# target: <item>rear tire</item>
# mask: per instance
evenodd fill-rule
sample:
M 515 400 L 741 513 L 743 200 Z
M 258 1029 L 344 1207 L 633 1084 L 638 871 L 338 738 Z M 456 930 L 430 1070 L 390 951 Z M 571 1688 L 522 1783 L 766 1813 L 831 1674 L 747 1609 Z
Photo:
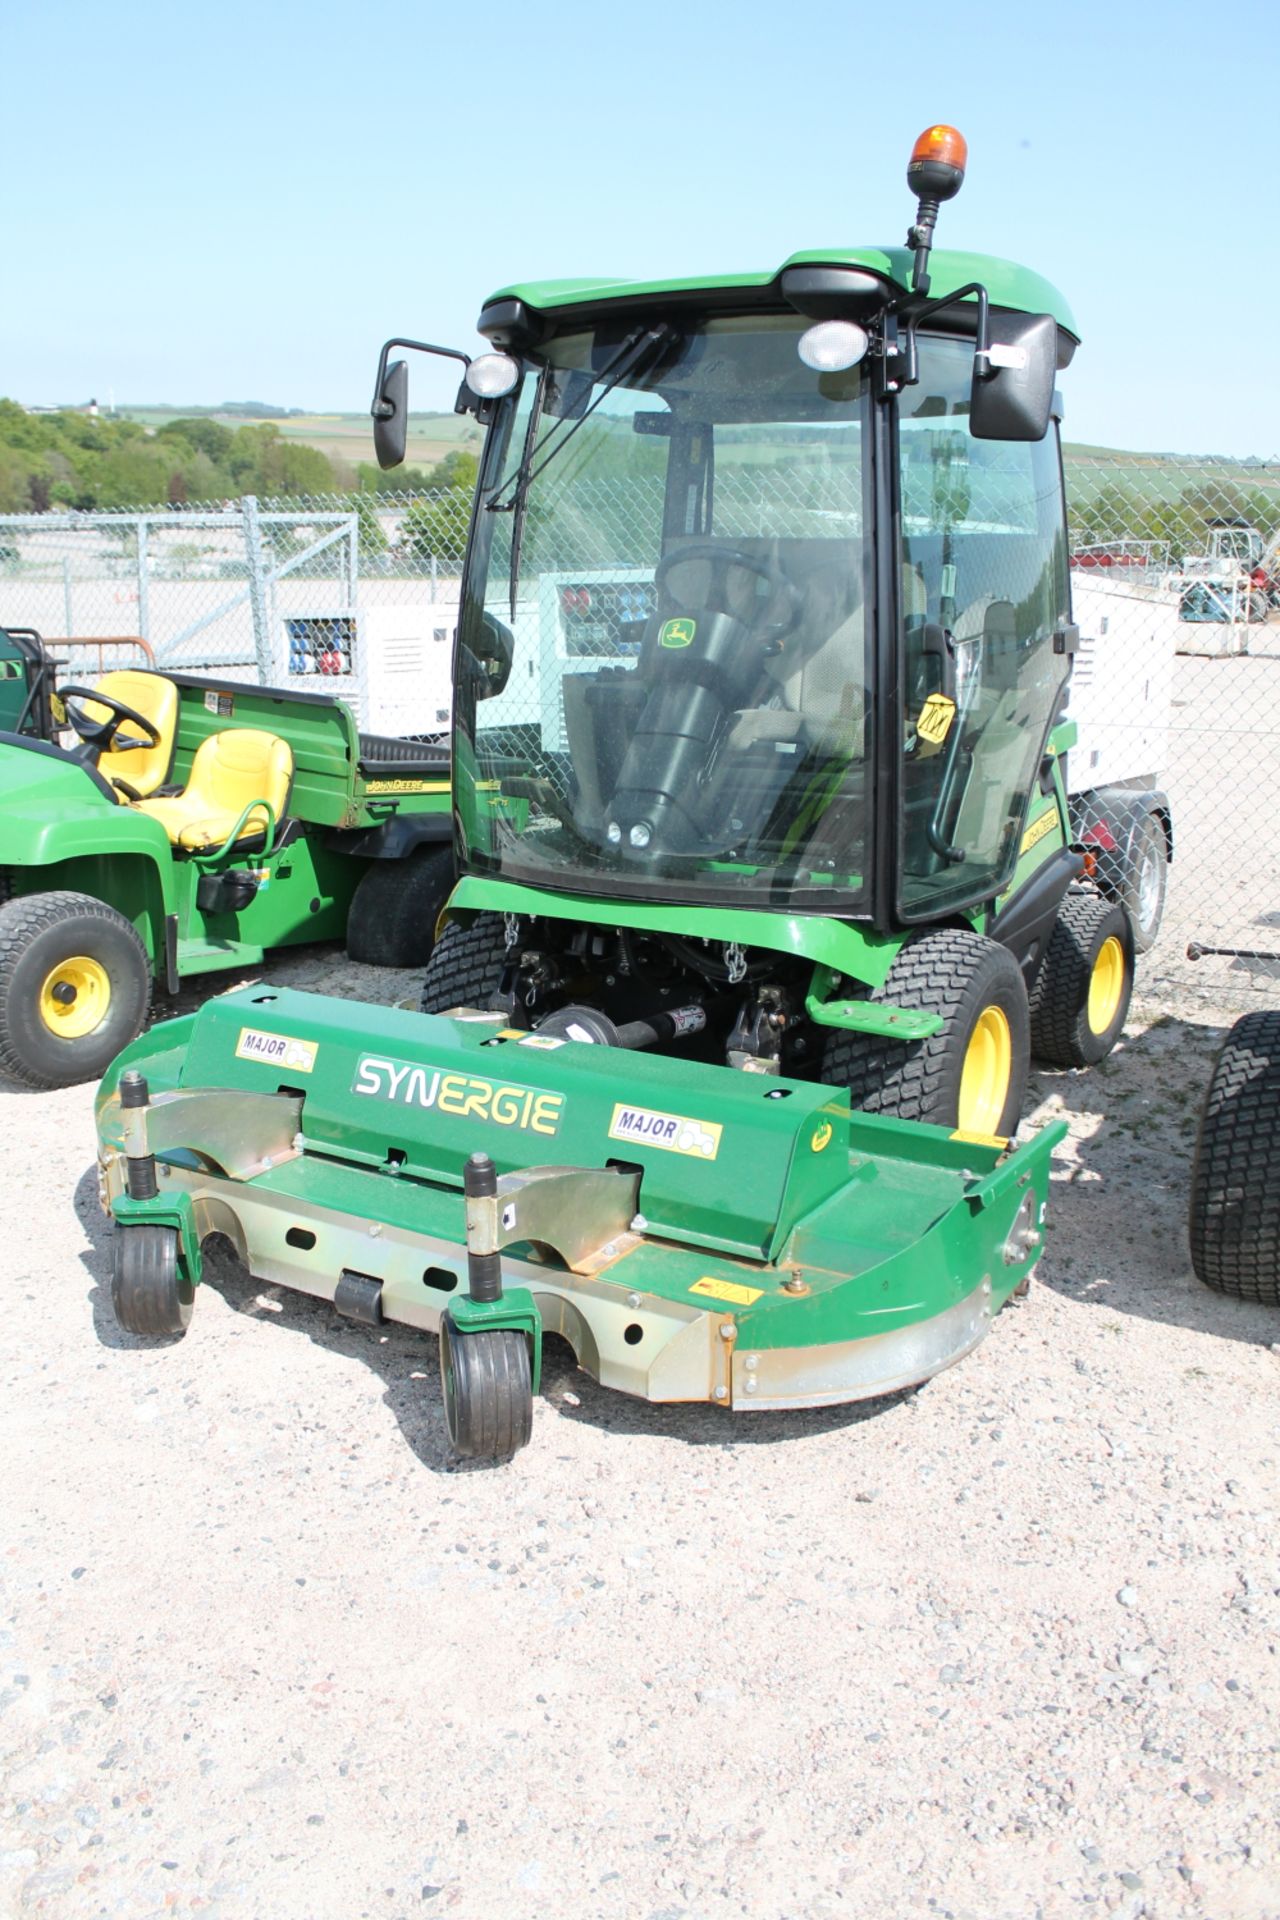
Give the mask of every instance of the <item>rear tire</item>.
M 442 1316 L 440 1330 L 440 1363 L 446 1427 L 452 1447 L 461 1457 L 505 1461 L 530 1442 L 532 1430 L 532 1389 L 529 1344 L 525 1334 L 514 1330 L 460 1332 L 448 1311 Z
M 425 964 L 433 949 L 437 919 L 455 879 L 452 850 L 449 846 L 421 847 L 404 859 L 373 861 L 357 884 L 348 913 L 346 948 L 350 960 L 383 967 L 407 967 Z
M 939 1012 L 944 1022 L 939 1032 L 924 1041 L 905 1042 L 835 1029 L 826 1043 L 822 1076 L 829 1085 L 849 1087 L 853 1107 L 991 1137 L 1012 1135 L 1021 1112 L 1029 1062 L 1029 1022 L 1027 1000 L 1020 969 L 1010 953 L 997 943 L 970 931 L 938 930 L 915 939 L 903 948 L 872 1000 L 914 1010 Z
M 458 1006 L 484 1010 L 500 984 L 506 950 L 504 921 L 499 915 L 479 915 L 468 927 L 452 920 L 446 925 L 430 957 L 423 984 L 420 1010 L 429 1013 L 439 1013 Z
M 1132 992 L 1134 972 L 1133 927 L 1125 907 L 1091 891 L 1072 889 L 1065 895 L 1030 1000 L 1032 1053 L 1046 1063 L 1063 1067 L 1082 1067 L 1098 1063 L 1110 1053 L 1123 1030 Z
M 1280 1305 L 1280 1187 L 1276 1179 L 1280 1156 L 1280 1010 L 1249 1013 L 1233 1026 L 1217 1059 L 1202 1112 L 1191 1186 L 1190 1237 L 1194 1270 L 1202 1283 L 1225 1295 L 1268 1305 Z
M 0 1068 L 25 1086 L 41 1089 L 62 1087 L 97 1078 L 146 1023 L 152 979 L 144 945 L 129 920 L 100 900 L 73 892 L 51 892 L 12 899 L 0 906 Z
M 141 1336 L 181 1335 L 186 1331 L 192 1315 L 195 1289 L 179 1273 L 177 1233 L 171 1228 L 157 1225 L 137 1224 L 115 1229 L 112 1302 L 117 1320 L 125 1330 Z
M 1154 945 L 1162 920 L 1168 883 L 1168 843 L 1160 816 L 1148 814 L 1143 820 L 1134 836 L 1120 897 L 1131 919 L 1135 954 L 1146 952 Z

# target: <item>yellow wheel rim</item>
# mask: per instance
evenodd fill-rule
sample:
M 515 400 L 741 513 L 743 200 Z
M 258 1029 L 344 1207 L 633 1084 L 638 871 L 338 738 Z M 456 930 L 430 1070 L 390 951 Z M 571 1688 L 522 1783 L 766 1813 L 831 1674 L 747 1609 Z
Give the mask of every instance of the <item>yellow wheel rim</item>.
M 993 1135 L 997 1133 L 1007 1100 L 1012 1069 L 1012 1035 L 1007 1017 L 999 1007 L 989 1006 L 983 1010 L 968 1042 L 962 1072 L 959 1098 L 958 1125 L 962 1132 Z
M 106 969 L 95 959 L 83 955 L 69 957 L 56 965 L 48 974 L 40 990 L 39 1014 L 48 1032 L 65 1039 L 81 1038 L 96 1029 L 105 1017 L 111 1001 L 111 983 Z
M 1114 934 L 1105 940 L 1095 960 L 1090 980 L 1087 1004 L 1087 1020 L 1090 1031 L 1095 1035 L 1101 1035 L 1109 1029 L 1115 1019 L 1121 1003 L 1126 975 L 1124 950 L 1120 940 Z

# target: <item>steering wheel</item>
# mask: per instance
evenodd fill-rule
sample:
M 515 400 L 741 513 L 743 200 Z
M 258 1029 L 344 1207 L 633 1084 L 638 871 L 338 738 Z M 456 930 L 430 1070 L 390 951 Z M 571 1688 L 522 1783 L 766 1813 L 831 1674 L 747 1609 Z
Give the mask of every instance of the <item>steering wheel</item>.
M 158 746 L 161 738 L 159 730 L 144 715 L 104 692 L 78 685 L 67 685 L 57 690 L 65 709 L 67 722 L 85 745 L 99 753 L 110 751 L 114 752 Z M 105 720 L 95 721 L 87 711 L 72 704 L 72 697 L 92 702 L 108 710 Z M 141 729 L 146 738 L 117 737 L 119 729 L 126 722 Z
M 703 561 L 711 566 L 711 596 L 718 596 L 722 604 L 716 609 L 709 604 L 707 609 L 728 612 L 726 582 L 729 567 L 737 566 L 763 579 L 786 606 L 781 618 L 759 625 L 754 621 L 748 623 L 770 640 L 779 641 L 796 626 L 804 607 L 804 595 L 777 561 L 713 541 L 703 541 L 683 545 L 667 552 L 658 563 L 654 578 L 656 591 L 665 591 L 668 575 L 685 561 Z

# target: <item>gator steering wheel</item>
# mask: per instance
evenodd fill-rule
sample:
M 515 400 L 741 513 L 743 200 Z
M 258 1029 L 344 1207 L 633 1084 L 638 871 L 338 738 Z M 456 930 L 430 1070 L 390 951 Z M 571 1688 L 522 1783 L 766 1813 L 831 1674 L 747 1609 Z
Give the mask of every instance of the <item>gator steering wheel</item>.
M 795 627 L 803 611 L 804 595 L 777 561 L 713 541 L 702 541 L 683 545 L 667 552 L 658 563 L 654 576 L 655 588 L 659 593 L 665 591 L 669 574 L 684 562 L 707 562 L 711 569 L 710 595 L 705 610 L 728 612 L 726 582 L 729 567 L 737 566 L 764 580 L 786 606 L 781 618 L 761 624 L 754 619 L 746 623 L 772 641 L 779 641 Z M 711 602 L 716 596 L 721 602 L 717 608 Z
M 98 753 L 113 752 L 159 746 L 161 737 L 159 730 L 144 715 L 104 692 L 78 685 L 67 685 L 57 690 L 63 703 L 67 722 L 86 746 Z M 106 719 L 95 721 L 85 709 L 72 705 L 73 697 L 93 703 L 108 710 Z M 138 727 L 146 737 L 141 739 L 127 736 L 117 737 L 120 727 L 126 723 Z

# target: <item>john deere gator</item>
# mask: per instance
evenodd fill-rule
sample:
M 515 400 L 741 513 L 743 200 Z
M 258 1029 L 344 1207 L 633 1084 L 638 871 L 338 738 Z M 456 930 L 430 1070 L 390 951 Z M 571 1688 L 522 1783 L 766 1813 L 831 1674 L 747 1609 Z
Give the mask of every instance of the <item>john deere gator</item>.
M 115 1311 L 136 1332 L 177 1333 L 188 1324 L 207 1234 L 227 1234 L 255 1276 L 331 1300 L 340 1313 L 439 1331 L 445 1424 L 461 1454 L 503 1459 L 529 1439 L 543 1333 L 560 1334 L 600 1382 L 654 1401 L 705 1402 L 732 1412 L 850 1402 L 920 1382 L 972 1349 L 1039 1259 L 1054 1126 L 1013 1146 L 1030 1049 L 1066 1065 L 1098 1060 L 1116 1040 L 1128 1002 L 1134 944 L 1124 912 L 1081 884 L 1065 800 L 1063 703 L 1074 649 L 1055 380 L 1078 344 L 1065 299 L 1034 272 L 999 259 L 931 250 L 938 209 L 964 178 L 964 141 L 938 126 L 918 141 L 907 176 L 920 204 L 905 247 L 813 248 L 765 271 L 638 283 L 594 279 L 505 287 L 484 304 L 458 402 L 488 429 L 469 539 L 455 657 L 454 886 L 416 1012 L 353 1006 L 267 987 L 229 995 L 125 1049 L 99 1094 L 103 1195 L 115 1219 Z M 393 340 L 381 355 L 373 413 L 382 464 L 403 457 L 408 377 Z

